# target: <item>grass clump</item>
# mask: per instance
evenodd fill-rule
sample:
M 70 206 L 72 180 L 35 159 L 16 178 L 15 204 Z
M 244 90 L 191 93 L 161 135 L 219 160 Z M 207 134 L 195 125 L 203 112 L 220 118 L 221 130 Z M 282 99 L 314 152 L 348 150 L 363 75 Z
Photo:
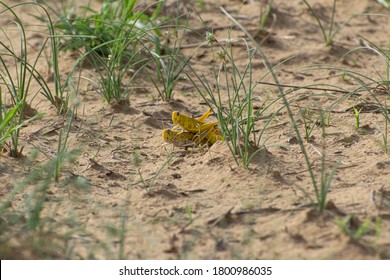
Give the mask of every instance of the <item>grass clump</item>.
M 325 153 L 326 147 L 325 117 L 325 113 L 321 109 L 320 119 L 321 117 L 322 137 L 322 144 L 323 150 L 321 154 L 321 159 L 320 178 L 316 177 L 313 166 L 303 141 L 299 130 L 297 121 L 292 111 L 290 102 L 287 97 L 287 93 L 284 92 L 283 88 L 280 84 L 274 71 L 274 69 L 271 65 L 267 57 L 260 46 L 244 28 L 227 12 L 223 9 L 222 11 L 228 16 L 230 20 L 240 27 L 255 45 L 256 49 L 255 50 L 261 57 L 277 87 L 285 109 L 286 110 L 294 130 L 301 151 L 308 169 L 314 191 L 318 209 L 320 212 L 324 211 L 326 204 L 327 194 L 330 188 L 331 182 L 336 172 L 337 164 L 332 168 L 331 172 L 326 171 L 325 161 L 326 157 Z
M 141 11 L 137 11 L 136 0 L 112 1 L 104 0 L 99 12 L 87 7 L 83 7 L 86 11 L 82 17 L 70 17 L 66 14 L 62 15 L 58 14 L 59 20 L 54 26 L 61 35 L 62 41 L 61 48 L 81 51 L 81 58 L 75 63 L 75 68 L 85 61 L 92 65 L 96 73 L 96 79 L 88 79 L 90 83 L 94 85 L 107 103 L 115 102 L 120 104 L 124 103 L 128 104 L 129 97 L 132 92 L 132 82 L 140 71 L 147 65 L 150 58 L 141 57 L 146 47 L 148 53 L 150 48 L 158 46 L 161 33 L 158 27 L 154 22 L 162 9 L 164 1 L 157 2 L 148 6 Z M 155 6 L 153 13 L 149 16 L 147 12 Z
M 333 39 L 338 32 L 351 20 L 353 19 L 355 15 L 350 16 L 349 18 L 335 29 L 334 28 L 335 22 L 336 4 L 336 0 L 333 1 L 332 9 L 332 13 L 329 26 L 328 28 L 328 32 L 327 33 L 326 28 L 324 25 L 321 21 L 320 17 L 309 3 L 308 1 L 304 0 L 303 1 L 309 9 L 315 18 L 317 22 L 323 36 L 324 42 L 325 42 L 327 46 L 329 46 L 333 45 Z
M 11 138 L 11 145 L 8 145 L 10 155 L 17 157 L 21 157 L 21 150 L 19 144 L 20 129 L 27 119 L 40 116 L 40 114 L 33 116 L 28 116 L 25 112 L 28 106 L 27 100 L 34 82 L 40 86 L 39 91 L 45 94 L 52 94 L 40 73 L 35 70 L 43 50 L 45 43 L 44 44 L 36 57 L 32 59 L 32 63 L 30 62 L 29 53 L 27 47 L 27 40 L 25 28 L 21 20 L 15 10 L 19 5 L 36 5 L 31 3 L 15 5 L 11 7 L 0 0 L 0 6 L 5 9 L 0 11 L 0 15 L 4 14 L 8 12 L 15 18 L 12 24 L 17 28 L 8 30 L 0 27 L 0 33 L 4 40 L 0 41 L 0 63 L 2 67 L 0 69 L 0 92 L 1 122 L 0 126 L 1 132 L 1 141 L 3 144 L 6 138 Z M 11 39 L 12 35 L 8 32 L 16 32 L 19 39 L 18 46 L 14 46 Z M 5 100 L 11 105 L 12 109 L 7 110 Z M 36 4 L 37 8 L 42 6 Z
M 129 33 L 128 38 L 134 37 L 141 38 L 145 36 L 145 30 L 152 30 L 157 36 L 162 35 L 154 22 L 164 5 L 164 1 L 159 1 L 154 4 L 156 7 L 152 14 L 148 15 L 145 10 L 138 12 L 136 9 L 137 0 L 129 0 L 119 1 L 103 0 L 100 10 L 95 10 L 90 6 L 85 6 L 81 7 L 82 11 L 79 17 L 76 13 L 74 5 L 70 7 L 62 7 L 61 12 L 51 8 L 57 14 L 58 19 L 53 27 L 62 34 L 60 47 L 65 50 L 73 50 L 83 48 L 89 50 L 93 49 L 95 53 L 103 57 L 107 57 L 115 52 L 114 50 L 121 47 L 118 41 L 125 34 Z M 133 41 L 131 46 L 120 54 L 131 58 L 137 46 L 138 41 Z
M 357 240 L 359 240 L 370 231 L 370 220 L 368 219 L 361 223 L 359 223 L 357 219 L 351 215 L 347 215 L 347 216 L 341 219 L 342 218 L 336 218 L 336 223 L 339 227 L 341 231 L 347 235 L 352 237 Z M 379 228 L 377 222 L 376 224 L 376 233 L 380 233 L 380 223 L 379 226 Z
M 3 145 L 11 136 L 14 131 L 19 128 L 18 124 L 14 122 L 15 117 L 16 118 L 20 105 L 20 103 L 16 104 L 12 108 L 8 109 L 6 105 L 3 102 L 3 97 L 1 93 L 1 87 L 0 90 L 0 150 L 2 149 Z
M 211 32 L 206 35 L 207 43 L 217 42 L 219 50 L 216 54 L 221 63 L 218 69 L 213 66 L 213 70 L 214 86 L 210 83 L 209 79 L 204 76 L 200 76 L 194 72 L 201 84 L 202 88 L 188 75 L 193 82 L 197 90 L 210 107 L 214 109 L 220 124 L 223 136 L 237 164 L 247 168 L 254 157 L 262 148 L 261 138 L 257 137 L 262 134 L 256 132 L 255 124 L 262 112 L 254 110 L 253 105 L 253 101 L 260 98 L 253 93 L 257 85 L 253 77 L 252 61 L 254 57 L 255 50 L 249 48 L 244 39 L 243 41 L 246 45 L 247 61 L 244 67 L 237 66 L 232 46 L 232 40 L 227 40 L 225 46 L 214 38 Z M 224 88 L 226 88 L 227 94 L 227 101 L 222 98 Z
M 161 100 L 168 101 L 173 98 L 176 84 L 180 78 L 186 65 L 189 61 L 191 57 L 186 57 L 181 54 L 181 46 L 187 30 L 188 26 L 189 15 L 187 15 L 185 23 L 181 31 L 179 29 L 180 25 L 179 21 L 180 19 L 178 16 L 175 20 L 174 29 L 172 33 L 168 32 L 167 33 L 164 44 L 159 44 L 160 53 L 146 49 L 150 54 L 155 65 L 155 69 L 157 73 L 157 77 L 153 77 L 156 75 L 147 74 L 157 90 Z M 160 84 L 162 84 L 162 89 L 160 89 Z

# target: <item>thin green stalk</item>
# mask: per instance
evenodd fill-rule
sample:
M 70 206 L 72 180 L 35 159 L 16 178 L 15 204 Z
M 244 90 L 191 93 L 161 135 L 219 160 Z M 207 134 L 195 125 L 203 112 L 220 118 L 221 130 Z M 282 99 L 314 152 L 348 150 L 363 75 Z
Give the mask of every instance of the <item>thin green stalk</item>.
M 325 42 L 327 46 L 331 46 L 333 43 L 333 39 L 338 32 L 355 17 L 358 15 L 352 15 L 335 29 L 335 31 L 333 27 L 335 23 L 334 18 L 335 18 L 336 6 L 336 0 L 333 1 L 332 12 L 332 13 L 328 34 L 326 33 L 325 28 L 322 23 L 319 16 L 311 6 L 306 0 L 303 0 L 303 1 L 309 9 L 315 18 L 321 31 L 324 41 Z
M 311 6 L 306 0 L 303 0 L 303 1 L 309 9 L 314 16 L 317 21 L 318 25 L 319 26 L 323 36 L 325 42 L 328 44 L 328 39 L 324 28 L 320 20 L 318 15 L 317 14 Z M 334 6 L 335 4 L 335 0 L 334 1 Z
M 16 54 L 13 50 L 13 45 L 9 49 L 2 41 L 0 44 L 9 52 L 7 55 L 11 56 L 14 60 L 15 65 L 17 69 L 15 73 L 16 75 L 16 82 L 9 71 L 8 67 L 2 57 L 0 58 L 2 64 L 4 68 L 6 77 L 0 72 L 0 76 L 7 88 L 13 95 L 14 104 L 20 103 L 18 114 L 16 117 L 19 124 L 23 122 L 24 114 L 24 109 L 28 91 L 29 87 L 29 83 L 27 80 L 27 68 L 25 62 L 27 62 L 27 46 L 25 30 L 23 25 L 20 19 L 17 15 L 13 10 L 13 7 L 11 7 L 2 2 L 0 2 L 6 9 L 5 11 L 10 11 L 15 18 L 15 23 L 19 31 L 19 42 L 20 54 Z M 20 129 L 18 128 L 11 133 L 12 149 L 10 152 L 12 156 L 17 157 L 19 156 L 19 139 Z
M 328 46 L 332 45 L 332 38 L 333 36 L 332 31 L 334 23 L 334 19 L 336 8 L 336 0 L 334 0 L 333 3 L 332 13 L 330 25 L 328 34 L 327 39 L 327 44 Z
M 331 182 L 332 181 L 338 167 L 339 163 L 335 164 L 332 168 L 331 173 L 327 173 L 325 165 L 326 155 L 326 139 L 325 120 L 324 111 L 321 110 L 320 115 L 321 124 L 322 136 L 322 145 L 321 166 L 321 176 L 320 180 L 321 184 L 320 188 L 320 197 L 319 195 L 320 200 L 318 201 L 319 205 L 319 209 L 321 212 L 325 210 L 327 198 L 327 195 L 329 191 Z
M 69 114 L 67 127 L 64 139 L 62 133 L 63 133 L 62 128 L 59 133 L 59 138 L 58 142 L 56 162 L 55 167 L 56 165 L 54 176 L 55 181 L 58 182 L 62 165 L 67 153 L 67 149 L 68 145 L 67 144 L 69 137 L 69 135 L 74 117 L 74 110 L 71 110 Z

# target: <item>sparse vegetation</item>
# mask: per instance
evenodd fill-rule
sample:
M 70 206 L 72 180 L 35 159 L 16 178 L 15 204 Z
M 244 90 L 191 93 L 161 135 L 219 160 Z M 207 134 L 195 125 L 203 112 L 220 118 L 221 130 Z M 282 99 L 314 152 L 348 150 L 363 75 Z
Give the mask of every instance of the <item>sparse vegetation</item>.
M 390 19 L 390 11 L 367 14 L 366 4 L 359 3 L 348 14 L 344 3 L 333 1 L 331 6 L 312 4 L 305 0 L 282 4 L 275 0 L 232 3 L 228 11 L 217 3 L 205 1 L 111 1 L 73 0 L 28 2 L 0 1 L 0 217 L 0 255 L 2 259 L 116 259 L 305 258 L 356 258 L 355 244 L 365 258 L 385 258 L 390 252 L 387 242 L 390 233 L 388 176 L 390 72 L 390 45 L 383 38 Z M 170 145 L 161 135 L 165 129 L 195 137 L 202 127 L 207 141 L 194 141 L 195 145 Z M 175 127 L 178 114 L 187 116 L 199 125 L 195 129 Z M 274 245 L 275 240 L 291 240 L 291 251 Z M 347 235 L 351 242 L 345 244 L 340 241 L 340 231 Z M 317 35 L 317 25 L 325 43 L 333 48 L 325 48 Z M 369 9 L 381 9 L 380 3 L 371 3 Z M 343 17 L 348 19 L 339 25 L 336 20 Z M 270 253 L 263 248 L 275 248 Z

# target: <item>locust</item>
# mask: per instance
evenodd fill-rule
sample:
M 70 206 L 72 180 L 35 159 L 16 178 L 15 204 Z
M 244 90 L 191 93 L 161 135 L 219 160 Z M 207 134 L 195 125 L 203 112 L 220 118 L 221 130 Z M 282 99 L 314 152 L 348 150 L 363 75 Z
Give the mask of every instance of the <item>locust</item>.
M 164 129 L 162 135 L 164 140 L 168 143 L 170 143 L 176 146 L 185 148 L 198 146 L 208 144 L 208 140 L 202 135 L 192 133 L 187 131 L 183 131 L 170 129 Z
M 211 113 L 211 109 L 210 109 L 200 117 L 196 119 L 176 111 L 172 112 L 172 121 L 175 126 L 171 129 L 163 129 L 162 136 L 166 143 L 170 143 L 176 146 L 185 148 L 198 146 L 207 144 L 210 145 L 214 144 L 218 140 L 223 140 L 222 134 L 218 126 L 218 122 L 205 123 L 205 121 Z

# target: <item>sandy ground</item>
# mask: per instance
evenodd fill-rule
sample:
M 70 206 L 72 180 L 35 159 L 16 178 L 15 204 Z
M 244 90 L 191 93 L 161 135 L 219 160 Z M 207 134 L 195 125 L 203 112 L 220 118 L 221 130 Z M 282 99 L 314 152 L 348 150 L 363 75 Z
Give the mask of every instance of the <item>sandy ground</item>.
M 109 259 L 121 257 L 129 259 L 382 259 L 390 257 L 390 157 L 384 150 L 381 130 L 385 129 L 384 117 L 366 105 L 375 103 L 375 99 L 389 103 L 389 91 L 375 90 L 375 97 L 365 90 L 348 97 L 332 109 L 326 139 L 326 169 L 329 173 L 334 165 L 338 165 L 328 196 L 328 203 L 324 214 L 314 208 L 315 195 L 306 164 L 285 109 L 281 110 L 266 131 L 266 147 L 245 170 L 236 164 L 225 142 L 218 142 L 209 149 L 194 149 L 188 152 L 164 144 L 161 134 L 163 128 L 171 127 L 171 112 L 175 110 L 194 116 L 202 115 L 208 108 L 185 75 L 177 84 L 173 101 L 165 102 L 159 99 L 155 87 L 146 79 L 136 80 L 137 90 L 130 96 L 130 106 L 114 107 L 105 103 L 90 83 L 84 82 L 78 96 L 81 103 L 70 133 L 68 150 L 81 149 L 76 162 L 63 165 L 61 180 L 74 176 L 87 179 L 90 186 L 87 190 L 53 183 L 47 192 L 42 215 L 42 228 L 37 232 L 25 232 L 22 225 L 13 227 L 2 236 L 2 258 L 59 258 L 84 259 L 88 258 Z M 275 1 L 266 32 L 257 34 L 258 20 L 265 1 L 207 1 L 200 15 L 219 42 L 227 39 L 232 22 L 218 9 L 221 4 L 254 36 L 273 65 L 294 56 L 276 70 L 280 84 L 292 86 L 313 85 L 324 88 L 333 85 L 350 92 L 360 86 L 358 82 L 331 69 L 307 70 L 311 65 L 324 64 L 347 68 L 379 81 L 385 74 L 386 67 L 382 57 L 366 49 L 356 50 L 339 59 L 350 50 L 364 46 L 367 40 L 384 49 L 389 47 L 390 12 L 373 0 L 353 1 L 337 1 L 336 23 L 340 24 L 353 14 L 383 14 L 388 16 L 360 15 L 351 20 L 335 37 L 333 47 L 325 46 L 319 27 L 302 1 Z M 37 166 L 42 165 L 56 154 L 59 132 L 66 120 L 38 93 L 30 106 L 46 115 L 22 128 L 21 136 L 24 158 L 13 159 L 5 153 L 0 157 L 0 198 L 3 202 L 15 186 Z M 305 89 L 292 94 L 288 98 L 305 97 L 291 106 L 298 120 L 300 108 L 310 106 L 314 115 L 318 117 L 318 109 L 329 106 L 347 94 L 341 92 Z M 193 67 L 200 73 L 211 76 L 210 64 L 219 62 L 209 48 L 195 48 L 205 41 L 189 31 L 185 39 L 183 53 L 194 55 Z M 304 142 L 318 181 L 320 177 L 322 146 L 321 127 L 315 124 L 311 142 Z M 26 14 L 22 17 L 27 23 L 29 51 L 32 58 L 37 53 L 46 34 L 34 32 L 37 21 Z M 29 196 L 37 187 L 38 183 L 27 188 L 14 198 L 9 212 L 27 212 Z M 278 97 L 277 89 L 271 85 L 258 85 L 253 93 L 261 99 L 260 106 Z M 359 240 L 343 232 L 339 223 L 350 214 L 352 219 L 345 225 L 353 233 L 364 223 L 368 224 L 368 231 Z M 325 22 L 329 22 L 333 1 L 310 1 Z M 60 52 L 61 74 L 65 77 L 76 60 L 76 54 Z M 236 43 L 234 49 L 238 64 L 244 66 L 248 56 L 243 43 Z M 257 54 L 253 60 L 254 79 L 260 79 L 267 71 Z M 361 129 L 356 129 L 353 107 L 361 108 Z M 197 16 L 192 16 L 191 25 L 200 31 L 204 27 Z M 4 29 L 13 18 L 9 15 L 0 17 L 0 24 Z M 235 27 L 230 36 L 235 39 L 246 35 Z M 273 113 L 283 105 L 278 101 L 264 114 Z M 92 78 L 96 76 L 87 65 L 82 75 Z M 44 60 L 37 68 L 43 73 L 50 72 Z M 172 13 L 177 5 L 169 4 L 165 13 Z M 268 119 L 263 119 L 256 124 L 261 128 Z M 40 151 L 36 158 L 31 154 L 36 148 Z M 20 11 L 35 12 L 23 6 Z M 190 9 L 185 1 L 181 10 Z M 304 131 L 302 122 L 298 121 L 300 131 Z M 38 239 L 44 246 L 35 246 Z M 274 82 L 270 77 L 262 82 Z M 9 213 L 1 221 L 9 219 Z M 381 226 L 375 226 L 380 219 Z

